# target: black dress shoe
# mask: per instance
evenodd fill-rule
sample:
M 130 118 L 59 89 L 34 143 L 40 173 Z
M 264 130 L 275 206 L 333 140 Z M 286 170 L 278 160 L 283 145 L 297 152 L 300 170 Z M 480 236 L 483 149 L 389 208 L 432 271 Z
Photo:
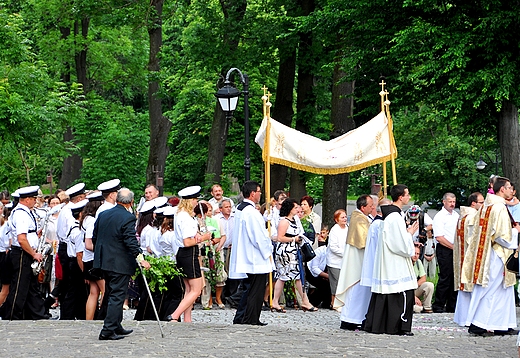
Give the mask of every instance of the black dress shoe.
M 507 331 L 503 331 L 497 330 L 494 331 L 494 335 L 497 336 L 515 335 L 517 335 L 519 331 L 514 329 L 508 329 Z
M 265 326 L 269 324 L 265 322 L 261 322 L 259 321 L 255 324 L 252 325 Z
M 132 329 L 128 330 L 127 330 L 123 328 L 116 330 L 115 333 L 120 336 L 123 336 L 131 334 L 133 331 Z
M 399 335 L 402 336 L 414 336 L 414 333 L 412 332 L 406 331 L 403 331 L 399 332 Z
M 342 321 L 341 322 L 340 329 L 349 330 L 354 331 L 361 328 L 361 325 L 356 324 L 348 322 Z
M 115 333 L 113 333 L 108 335 L 100 334 L 99 336 L 99 340 L 119 340 L 124 338 L 124 336 L 118 335 Z

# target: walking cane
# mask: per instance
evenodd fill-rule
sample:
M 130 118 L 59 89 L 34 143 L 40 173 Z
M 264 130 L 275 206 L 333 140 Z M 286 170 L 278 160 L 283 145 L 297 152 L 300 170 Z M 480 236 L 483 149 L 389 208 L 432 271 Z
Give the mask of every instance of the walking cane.
M 139 261 L 138 263 L 139 267 L 141 271 L 144 282 L 153 308 L 161 333 L 161 337 L 164 338 L 164 333 L 160 321 L 151 292 L 142 266 L 141 265 Z

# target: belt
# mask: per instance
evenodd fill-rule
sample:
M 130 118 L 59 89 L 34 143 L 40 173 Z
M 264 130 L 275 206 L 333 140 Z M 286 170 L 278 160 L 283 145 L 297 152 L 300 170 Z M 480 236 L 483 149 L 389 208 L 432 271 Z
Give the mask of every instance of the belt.
M 22 251 L 22 248 L 20 246 L 16 246 L 12 245 L 11 248 L 12 251 Z

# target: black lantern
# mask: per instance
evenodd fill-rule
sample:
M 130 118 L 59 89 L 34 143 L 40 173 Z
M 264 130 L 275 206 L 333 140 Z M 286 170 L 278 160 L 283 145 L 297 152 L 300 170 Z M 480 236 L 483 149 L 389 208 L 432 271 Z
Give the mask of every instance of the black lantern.
M 244 113 L 245 119 L 244 123 L 245 137 L 245 158 L 244 162 L 245 176 L 246 181 L 250 180 L 250 163 L 249 130 L 249 110 L 248 106 L 249 82 L 248 76 L 237 68 L 232 68 L 227 72 L 223 88 L 222 86 L 215 94 L 223 111 L 226 113 L 226 117 L 230 118 L 237 107 L 239 95 L 244 94 Z M 243 91 L 241 92 L 230 83 L 232 82 L 228 79 L 233 71 L 237 71 L 240 76 L 241 83 L 243 84 Z

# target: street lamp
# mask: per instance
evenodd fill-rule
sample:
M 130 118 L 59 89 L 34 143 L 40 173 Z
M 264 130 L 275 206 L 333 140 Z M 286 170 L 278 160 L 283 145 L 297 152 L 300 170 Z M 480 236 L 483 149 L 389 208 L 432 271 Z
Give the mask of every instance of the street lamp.
M 495 149 L 495 158 L 494 162 L 493 160 L 487 152 L 484 152 L 488 158 L 495 166 L 495 175 L 499 175 L 498 174 L 499 154 L 498 149 Z M 487 163 L 483 161 L 483 157 L 481 153 L 480 158 L 480 159 L 476 164 L 476 168 L 479 170 L 484 170 L 487 165 Z
M 249 84 L 249 80 L 248 76 L 237 68 L 231 68 L 227 73 L 225 79 L 224 86 L 217 91 L 216 96 L 222 109 L 226 114 L 226 118 L 231 118 L 237 106 L 239 97 L 241 93 L 244 95 L 244 113 L 245 119 L 244 123 L 245 129 L 245 158 L 244 162 L 245 176 L 246 181 L 250 180 L 250 166 L 251 168 L 250 159 L 249 134 L 250 131 L 249 126 L 249 111 L 248 104 Z M 241 92 L 233 85 L 229 79 L 230 76 L 233 71 L 237 71 L 240 76 L 241 83 L 243 84 L 243 91 Z

